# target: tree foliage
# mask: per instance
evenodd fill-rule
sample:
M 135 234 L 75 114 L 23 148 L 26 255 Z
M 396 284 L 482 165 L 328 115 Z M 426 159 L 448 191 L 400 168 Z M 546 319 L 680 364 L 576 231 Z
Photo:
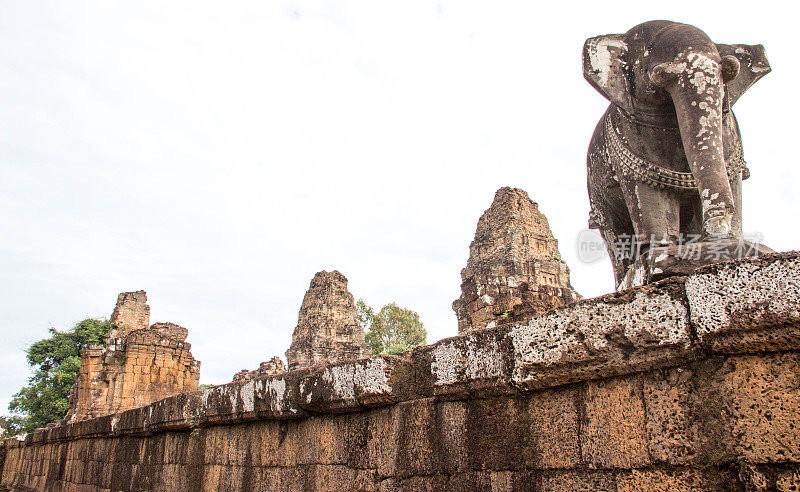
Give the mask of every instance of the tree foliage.
M 412 310 L 399 307 L 395 302 L 384 305 L 377 314 L 363 299 L 359 299 L 357 305 L 359 316 L 359 322 L 366 332 L 365 339 L 374 354 L 386 353 L 394 354 L 409 350 L 426 343 L 426 331 L 418 313 Z
M 9 410 L 16 415 L 5 418 L 10 433 L 28 432 L 52 422 L 56 422 L 65 416 L 69 404 L 68 399 L 70 390 L 76 379 L 80 365 L 80 350 L 91 344 L 103 343 L 112 324 L 108 320 L 84 319 L 68 331 L 59 331 L 53 328 L 49 330 L 50 336 L 34 343 L 26 350 L 26 358 L 34 373 L 29 379 L 29 384 L 14 395 L 9 405 Z

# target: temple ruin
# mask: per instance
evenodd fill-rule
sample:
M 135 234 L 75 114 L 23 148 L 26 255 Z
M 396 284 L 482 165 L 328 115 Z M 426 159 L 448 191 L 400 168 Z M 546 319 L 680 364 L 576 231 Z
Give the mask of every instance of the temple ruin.
M 116 414 L 52 426 L 0 441 L 0 490 L 173 491 L 195 490 L 334 491 L 506 491 L 797 490 L 800 485 L 800 309 L 800 253 L 782 253 L 706 266 L 685 277 L 676 277 L 631 290 L 582 301 L 521 322 L 465 333 L 397 356 L 381 355 L 317 366 L 176 395 Z
M 570 284 L 569 269 L 559 254 L 558 243 L 551 232 L 547 219 L 524 190 L 506 187 L 498 189 L 491 205 L 479 219 L 466 267 L 461 272 L 461 296 L 452 304 L 458 320 L 459 333 L 490 327 L 512 320 L 546 312 L 554 308 L 574 302 L 580 298 Z
M 116 306 L 110 319 L 114 326 L 109 332 L 105 344 L 89 346 L 81 351 L 81 364 L 77 378 L 70 395 L 70 407 L 64 420 L 68 423 L 110 414 L 146 405 L 169 396 L 197 390 L 199 382 L 200 362 L 195 360 L 190 351 L 191 345 L 185 342 L 189 330 L 174 323 L 155 323 L 149 327 L 150 308 L 144 291 L 119 293 Z
M 289 370 L 304 368 L 326 363 L 363 358 L 369 354 L 364 338 L 364 331 L 358 322 L 358 315 L 353 296 L 348 290 L 346 277 L 335 270 L 331 272 L 323 271 L 317 273 L 312 280 L 309 288 L 304 297 L 298 316 L 298 323 L 293 333 L 291 346 L 286 353 Z
M 258 368 L 254 370 L 242 370 L 235 374 L 232 380 L 234 382 L 248 381 L 249 380 L 285 373 L 287 370 L 285 363 L 278 357 L 276 356 L 268 361 L 262 362 Z

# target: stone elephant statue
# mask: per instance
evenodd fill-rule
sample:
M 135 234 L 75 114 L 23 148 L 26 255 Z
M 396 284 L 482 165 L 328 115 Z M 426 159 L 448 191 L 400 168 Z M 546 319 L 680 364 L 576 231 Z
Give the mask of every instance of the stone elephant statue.
M 741 181 L 749 176 L 743 157 L 739 128 L 731 108 L 746 90 L 771 70 L 763 46 L 716 44 L 701 30 L 693 26 L 669 21 L 652 21 L 638 25 L 625 33 L 599 36 L 588 39 L 583 47 L 583 73 L 588 82 L 612 103 L 595 129 L 589 148 L 587 160 L 588 188 L 591 206 L 590 227 L 599 228 L 611 257 L 617 284 L 635 260 L 650 248 L 677 244 L 686 237 L 741 237 Z M 630 237 L 636 245 L 628 251 L 619 251 Z

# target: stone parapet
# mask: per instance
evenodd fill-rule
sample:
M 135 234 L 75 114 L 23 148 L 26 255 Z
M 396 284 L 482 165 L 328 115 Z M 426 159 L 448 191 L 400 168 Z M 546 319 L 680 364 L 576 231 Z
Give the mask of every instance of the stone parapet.
M 470 332 L 395 356 L 381 356 L 309 368 L 178 395 L 120 413 L 39 430 L 21 438 L 5 439 L 2 483 L 42 490 L 133 490 L 132 484 L 151 490 L 707 490 L 791 490 L 800 480 L 800 253 L 783 253 L 705 267 L 688 276 L 580 302 L 526 322 Z

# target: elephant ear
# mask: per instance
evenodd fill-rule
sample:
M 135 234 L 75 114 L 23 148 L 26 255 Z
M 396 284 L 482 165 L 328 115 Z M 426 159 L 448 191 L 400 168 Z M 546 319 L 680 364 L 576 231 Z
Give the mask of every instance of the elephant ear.
M 590 38 L 585 42 L 583 50 L 583 73 L 587 81 L 610 101 L 616 105 L 627 111 L 632 110 L 631 87 L 629 80 L 629 68 L 625 59 L 628 48 L 624 34 L 612 34 Z
M 721 57 L 732 56 L 739 60 L 740 68 L 738 75 L 732 80 L 726 83 L 726 87 L 731 106 L 738 100 L 740 96 L 761 78 L 771 71 L 763 45 L 745 45 L 741 44 L 733 45 L 717 44 L 718 51 Z

